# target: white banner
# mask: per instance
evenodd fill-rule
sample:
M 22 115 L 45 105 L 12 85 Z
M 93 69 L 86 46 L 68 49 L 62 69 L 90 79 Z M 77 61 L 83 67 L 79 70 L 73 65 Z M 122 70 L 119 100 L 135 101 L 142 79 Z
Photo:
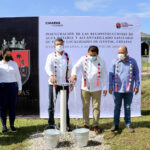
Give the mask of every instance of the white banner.
M 57 37 L 61 37 L 65 42 L 65 51 L 69 54 L 71 62 L 74 65 L 80 57 L 86 55 L 88 50 L 89 46 L 94 45 L 98 46 L 99 52 L 100 57 L 104 59 L 106 63 L 107 70 L 109 71 L 111 65 L 111 61 L 117 57 L 117 50 L 119 46 L 123 45 L 127 45 L 129 55 L 137 60 L 138 65 L 141 73 L 141 48 L 140 25 L 140 20 L 137 18 L 129 18 L 107 17 L 72 17 L 40 17 L 39 20 L 39 63 L 40 101 L 40 118 L 48 118 L 48 107 L 49 103 L 48 92 L 48 78 L 49 78 L 44 69 L 47 56 L 54 51 L 54 41 Z M 74 118 L 78 117 L 82 117 L 82 104 L 80 96 L 80 89 L 81 81 L 78 75 L 77 92 L 77 102 L 75 102 L 73 92 L 70 93 L 69 103 L 70 117 Z M 114 103 L 112 95 L 109 94 L 105 97 L 101 96 L 101 102 L 100 111 L 101 109 L 100 117 L 106 118 L 109 117 L 113 117 Z M 134 96 L 132 104 L 131 113 L 132 116 L 141 116 L 141 87 L 138 95 Z M 60 107 L 60 100 L 58 95 L 56 106 L 55 117 L 59 117 Z M 92 105 L 90 111 L 90 115 L 92 118 Z M 122 117 L 124 113 L 123 108 L 121 113 Z

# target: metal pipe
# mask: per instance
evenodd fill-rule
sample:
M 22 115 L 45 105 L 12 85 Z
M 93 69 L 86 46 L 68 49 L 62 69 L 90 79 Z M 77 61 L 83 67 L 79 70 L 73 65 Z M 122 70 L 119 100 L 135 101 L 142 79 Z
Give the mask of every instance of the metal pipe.
M 65 91 L 64 89 L 60 91 L 60 131 L 63 132 L 61 133 L 66 132 L 66 89 Z

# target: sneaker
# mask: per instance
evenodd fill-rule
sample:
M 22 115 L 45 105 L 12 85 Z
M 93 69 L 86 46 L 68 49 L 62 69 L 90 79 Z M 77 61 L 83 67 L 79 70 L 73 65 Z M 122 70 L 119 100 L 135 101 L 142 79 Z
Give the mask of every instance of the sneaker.
M 95 133 L 97 134 L 101 133 L 101 131 L 98 126 L 96 126 L 93 128 Z
M 118 130 L 119 129 L 118 125 L 113 125 L 111 128 L 112 133 L 113 132 Z
M 16 132 L 17 131 L 15 127 L 14 126 L 10 126 L 11 132 Z
M 48 130 L 46 129 L 55 129 L 55 126 L 53 125 L 49 125 L 44 129 Z
M 135 130 L 129 126 L 127 126 L 125 127 L 129 130 L 128 131 L 132 133 L 136 131 Z
M 8 130 L 6 126 L 3 126 L 2 130 L 2 134 L 8 133 L 7 132 Z
M 89 128 L 89 126 L 85 125 L 84 124 L 84 128 L 90 129 Z

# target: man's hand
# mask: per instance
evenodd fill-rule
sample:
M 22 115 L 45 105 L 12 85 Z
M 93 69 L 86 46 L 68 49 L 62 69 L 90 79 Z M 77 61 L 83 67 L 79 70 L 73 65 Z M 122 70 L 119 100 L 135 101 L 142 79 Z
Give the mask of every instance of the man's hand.
M 73 83 L 77 80 L 77 76 L 76 75 L 72 75 L 71 78 L 71 83 Z
M 109 92 L 111 95 L 113 93 L 113 89 L 110 89 Z
M 20 90 L 18 90 L 18 95 L 21 95 L 22 91 Z
M 74 87 L 74 84 L 70 84 L 70 91 L 72 91 Z
M 103 96 L 106 96 L 107 94 L 107 90 L 104 90 L 103 92 Z
M 54 84 L 55 83 L 55 79 L 53 75 L 51 75 L 50 78 L 50 82 Z
M 139 88 L 134 88 L 134 92 L 136 95 L 139 91 Z

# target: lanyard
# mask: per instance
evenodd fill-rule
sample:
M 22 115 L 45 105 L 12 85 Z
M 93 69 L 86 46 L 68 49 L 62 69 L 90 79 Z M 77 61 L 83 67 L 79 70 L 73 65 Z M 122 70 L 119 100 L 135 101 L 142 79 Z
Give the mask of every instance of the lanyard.
M 115 92 L 118 92 L 119 76 L 119 58 L 116 59 L 115 70 Z M 132 83 L 133 71 L 133 65 L 131 60 L 133 59 L 130 57 L 126 58 L 129 59 L 130 66 L 129 75 L 129 82 L 127 87 L 126 90 L 128 93 L 130 91 L 131 83 Z
M 57 71 L 58 73 L 57 68 L 57 60 L 58 60 L 57 56 L 57 52 L 55 50 L 54 55 L 54 72 L 55 84 L 55 88 L 57 88 L 57 83 L 58 79 L 57 78 Z M 66 75 L 66 82 L 69 82 L 69 58 L 67 53 L 65 52 L 64 54 L 66 58 L 67 62 Z
M 87 85 L 86 82 L 87 84 L 87 68 L 88 60 L 88 56 L 85 56 L 84 68 L 83 66 L 84 70 L 84 87 L 88 86 Z M 97 87 L 99 87 L 99 81 L 101 72 L 100 71 L 100 58 L 97 59 L 98 63 L 98 67 L 97 78 Z

